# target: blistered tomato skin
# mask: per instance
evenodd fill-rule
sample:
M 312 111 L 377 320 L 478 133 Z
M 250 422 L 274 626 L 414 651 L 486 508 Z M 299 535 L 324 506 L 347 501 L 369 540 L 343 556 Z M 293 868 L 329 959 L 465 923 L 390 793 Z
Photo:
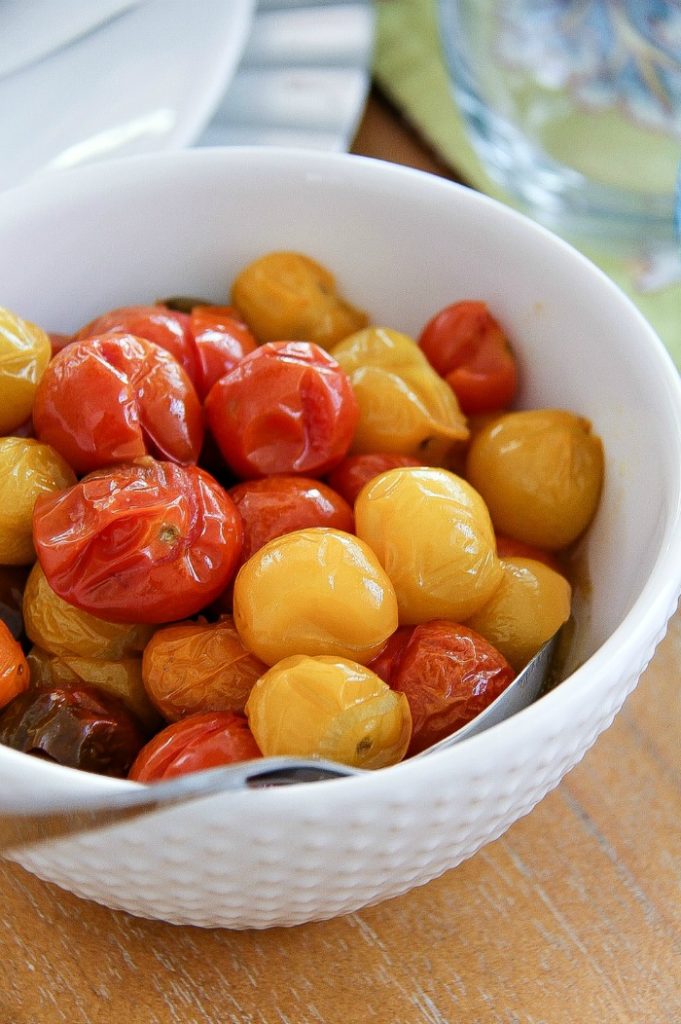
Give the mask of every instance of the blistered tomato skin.
M 29 669 L 21 646 L 15 639 L 4 621 L 0 620 L 0 708 L 4 707 L 27 688 L 29 684 Z
M 356 533 L 374 551 L 392 582 L 398 598 L 400 625 L 416 624 L 440 617 L 460 621 L 468 618 L 489 599 L 501 580 L 502 569 L 496 554 L 493 528 L 483 499 L 467 482 L 446 470 L 430 467 L 414 468 L 406 467 L 387 472 L 365 486 L 355 502 Z
M 499 696 L 514 678 L 515 673 L 502 654 L 477 633 L 469 628 L 454 622 L 437 620 L 417 626 L 399 657 L 391 682 L 392 686 L 408 698 L 414 728 L 408 754 L 413 755 L 456 731 L 474 718 Z
M 243 533 L 240 516 L 228 495 L 213 478 L 199 468 L 146 459 L 90 474 L 75 486 L 53 498 L 40 498 L 34 510 L 34 540 L 41 565 L 52 589 L 66 601 L 95 616 L 115 622 L 162 623 L 191 616 L 213 601 L 230 583 L 240 555 Z
M 205 305 L 197 305 L 192 309 L 189 319 L 189 328 L 195 343 L 199 366 L 199 372 L 196 382 L 197 390 L 201 399 L 205 399 L 211 388 L 220 378 L 229 372 L 249 353 L 257 349 L 257 341 L 234 307 L 224 307 Z
M 74 472 L 61 456 L 50 446 L 29 438 L 8 437 L 0 439 L 0 565 L 29 565 L 36 559 L 32 535 L 33 508 L 39 496 L 58 492 L 73 485 L 77 481 Z
M 153 343 L 129 334 L 110 334 L 91 338 L 69 345 L 51 361 L 36 392 L 33 417 L 37 438 L 53 446 L 80 475 L 111 464 L 129 461 L 147 454 L 185 464 L 194 464 L 198 459 L 203 441 L 203 415 L 195 389 L 179 363 L 166 351 Z
M 482 495 L 488 505 L 496 530 L 529 544 L 551 551 L 560 550 L 576 540 L 591 522 L 599 501 L 604 473 L 603 449 L 600 439 L 593 434 L 588 420 L 565 410 L 546 409 L 507 413 L 493 420 L 473 438 L 467 457 L 466 476 Z
M 350 533 L 354 532 L 354 517 L 352 509 L 344 499 L 328 485 L 310 478 L 281 475 L 242 483 L 230 489 L 229 493 L 241 515 L 244 527 L 244 542 L 242 552 L 242 562 L 246 560 L 266 543 L 286 533 L 310 527 L 327 527 Z
M 199 369 L 199 359 L 190 328 L 190 319 L 187 314 L 169 309 L 163 305 L 122 307 L 105 313 L 83 327 L 76 333 L 74 340 L 78 341 L 110 333 L 130 334 L 154 343 L 170 353 L 180 364 L 192 382 L 197 385 Z
M 252 735 L 245 717 L 228 711 L 215 711 L 190 716 L 168 726 L 156 735 L 139 753 L 129 773 L 130 779 L 144 784 L 169 779 L 197 771 L 255 759 L 261 757 L 261 753 Z
M 121 701 L 92 687 L 82 686 L 29 690 L 18 696 L 0 715 L 0 743 L 10 747 L 66 766 L 116 777 L 125 777 L 135 757 L 147 739 L 141 725 Z
M 236 475 L 247 480 L 273 474 L 322 475 L 332 469 L 346 455 L 353 437 L 359 414 L 356 399 L 347 376 L 332 357 L 317 345 L 301 342 L 274 342 L 262 346 L 245 357 L 232 372 L 221 378 L 210 391 L 205 406 L 208 424 L 225 460 Z
M 515 558 L 502 561 L 504 573 L 501 583 L 488 602 L 466 623 L 483 636 L 503 654 L 516 671 L 520 671 L 569 618 L 571 606 L 571 586 L 564 577 L 539 561 L 523 558 Z
M 411 735 L 411 717 L 407 700 L 391 689 L 369 669 L 350 660 L 334 657 L 292 656 L 281 661 L 269 670 L 256 684 L 249 698 L 246 710 L 252 731 L 264 756 L 288 755 L 326 758 L 359 768 L 374 769 L 397 763 L 405 755 Z
M 413 457 L 394 453 L 366 453 L 347 456 L 328 477 L 328 483 L 352 506 L 363 486 L 378 475 L 391 469 L 408 466 L 418 466 L 423 464 Z
M 261 342 L 268 342 L 286 338 L 313 342 L 326 348 L 367 324 L 366 314 L 350 305 L 338 292 L 334 277 L 327 269 L 305 255 L 296 252 L 280 251 L 265 254 L 245 267 L 233 282 L 232 300 Z
M 234 620 L 243 643 L 268 665 L 295 654 L 338 656 L 365 664 L 374 657 L 397 626 L 397 604 L 394 589 L 372 550 L 358 538 L 337 530 L 314 528 L 290 533 L 271 541 L 254 554 L 240 569 L 234 585 Z
M 30 417 L 37 386 L 51 358 L 51 347 L 49 337 L 42 329 L 0 306 L 0 391 L 2 398 L 0 405 L 0 435 L 11 434 Z
M 172 722 L 191 714 L 210 711 L 228 711 L 243 712 L 248 697 L 255 682 L 267 670 L 267 666 L 245 648 L 230 617 L 226 616 L 216 623 L 199 622 L 174 625 L 158 630 L 145 649 L 143 659 L 143 679 L 148 695 L 165 719 Z
M 26 634 L 32 642 L 52 655 L 63 656 L 76 656 L 88 659 L 100 659 L 112 661 L 141 654 L 152 634 L 152 627 L 148 625 L 110 622 L 85 612 L 64 600 L 51 588 L 39 563 L 35 563 L 25 585 L 23 601 L 23 617 Z

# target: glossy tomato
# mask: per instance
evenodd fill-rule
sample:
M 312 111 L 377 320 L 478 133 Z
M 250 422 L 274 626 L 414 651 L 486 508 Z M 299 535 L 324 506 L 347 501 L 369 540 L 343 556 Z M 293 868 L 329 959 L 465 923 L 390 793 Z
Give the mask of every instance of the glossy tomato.
M 163 729 L 141 750 L 130 771 L 129 778 L 139 782 L 153 782 L 223 765 L 251 760 L 262 756 L 244 716 L 230 711 L 216 711 L 191 715 Z
M 388 453 L 372 453 L 352 455 L 345 458 L 328 477 L 328 482 L 351 506 L 364 485 L 375 477 L 391 469 L 408 466 L 413 467 L 423 465 L 418 460 L 410 456 L 390 452 Z
M 496 533 L 497 554 L 500 559 L 517 558 L 529 558 L 543 563 L 556 572 L 562 574 L 563 570 L 555 554 L 504 534 Z
M 448 382 L 457 396 L 462 411 L 468 415 L 500 410 L 510 406 L 517 389 L 517 363 L 505 333 L 499 324 L 490 313 L 485 303 L 478 301 L 461 301 L 448 306 L 435 315 L 425 326 L 419 338 L 419 344 L 431 364 Z
M 226 461 L 237 475 L 245 479 L 275 474 L 321 475 L 331 470 L 347 454 L 358 420 L 358 406 L 349 379 L 336 361 L 317 345 L 311 343 L 282 341 L 265 344 L 245 357 L 234 370 L 216 383 L 209 394 L 205 407 L 210 428 Z
M 29 686 L 29 669 L 23 651 L 20 645 L 15 639 L 6 623 L 0 619 L 0 708 L 5 706 Z
M 193 308 L 190 315 L 190 331 L 196 346 L 199 370 L 196 382 L 200 398 L 205 398 L 213 385 L 223 376 L 229 372 L 249 353 L 257 348 L 256 338 L 241 318 L 239 312 L 233 307 L 226 307 L 207 305 L 198 305 Z
M 310 478 L 281 475 L 242 483 L 230 489 L 229 493 L 240 513 L 244 527 L 244 543 L 242 551 L 242 561 L 246 561 L 254 553 L 270 540 L 288 533 L 308 527 L 330 527 L 350 533 L 354 532 L 354 516 L 351 508 L 346 501 L 329 486 Z
M 181 365 L 193 383 L 198 384 L 199 361 L 187 314 L 169 309 L 163 305 L 124 307 L 112 310 L 98 317 L 80 329 L 75 336 L 76 341 L 112 332 L 130 334 L 154 343 L 169 352 Z
M 152 343 L 128 334 L 110 334 L 73 343 L 61 351 L 49 364 L 36 393 L 33 415 L 37 437 L 57 450 L 77 473 L 85 473 L 102 466 L 128 461 L 147 454 L 185 464 L 197 462 L 203 441 L 202 410 L 194 387 L 182 368 L 169 353 Z
M 470 721 L 489 705 L 511 683 L 515 673 L 503 656 L 481 636 L 469 628 L 447 620 L 435 620 L 415 627 L 406 645 L 397 654 L 390 672 L 392 687 L 406 695 L 412 713 L 413 731 L 409 753 L 414 754 L 452 733 Z
M 93 473 L 68 490 L 37 502 L 34 514 L 34 543 L 47 581 L 60 597 L 90 614 L 116 622 L 167 622 L 190 616 L 214 600 L 228 586 L 240 555 L 243 533 L 240 517 L 231 499 L 215 480 L 201 469 L 146 459 Z

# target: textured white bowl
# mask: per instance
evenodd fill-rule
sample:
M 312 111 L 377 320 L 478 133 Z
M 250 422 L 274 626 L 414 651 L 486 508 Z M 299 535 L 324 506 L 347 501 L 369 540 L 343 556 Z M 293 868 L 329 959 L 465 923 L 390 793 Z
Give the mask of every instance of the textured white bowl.
M 54 331 L 70 331 L 107 308 L 182 292 L 224 301 L 232 278 L 245 262 L 270 249 L 303 250 L 332 268 L 350 300 L 368 309 L 375 321 L 415 334 L 436 309 L 461 297 L 484 298 L 507 327 L 521 359 L 523 406 L 564 406 L 588 416 L 604 440 L 607 462 L 604 497 L 585 549 L 593 590 L 588 606 L 580 603 L 570 677 L 526 712 L 441 754 L 358 778 L 213 797 L 83 837 L 63 840 L 17 858 L 27 869 L 82 896 L 144 916 L 206 926 L 261 927 L 328 918 L 403 892 L 452 867 L 506 830 L 559 782 L 609 724 L 654 652 L 681 591 L 681 392 L 675 368 L 657 338 L 629 301 L 591 264 L 546 231 L 485 197 L 426 174 L 357 157 L 286 151 L 226 149 L 136 158 L 55 176 L 0 196 L 0 303 Z M 109 793 L 131 784 L 64 769 L 0 747 L 0 785 L 2 806 Z

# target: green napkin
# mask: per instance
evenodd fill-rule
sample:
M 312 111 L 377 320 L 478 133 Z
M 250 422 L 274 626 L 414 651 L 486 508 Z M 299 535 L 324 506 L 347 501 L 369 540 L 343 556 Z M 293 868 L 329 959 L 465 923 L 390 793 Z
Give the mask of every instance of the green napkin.
M 438 35 L 436 0 L 380 0 L 377 4 L 377 26 L 373 69 L 376 82 L 423 138 L 451 168 L 458 177 L 470 185 L 510 205 L 517 204 L 489 178 L 468 141 L 464 124 L 452 94 Z M 657 332 L 677 364 L 681 368 L 681 284 L 670 285 L 659 290 L 642 293 L 638 286 L 640 267 L 606 253 L 580 245 L 581 250 L 627 293 Z

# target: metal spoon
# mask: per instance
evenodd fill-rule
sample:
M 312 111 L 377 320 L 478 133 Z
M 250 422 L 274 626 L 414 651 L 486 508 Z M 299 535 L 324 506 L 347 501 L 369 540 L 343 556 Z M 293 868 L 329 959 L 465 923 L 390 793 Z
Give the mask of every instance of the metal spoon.
M 26 812 L 0 811 L 0 854 L 17 848 L 40 844 L 56 838 L 83 833 L 199 798 L 227 791 L 336 779 L 347 776 L 365 774 L 365 770 L 319 759 L 303 759 L 295 757 L 271 757 L 195 773 L 164 782 L 79 801 L 77 805 L 51 806 L 47 808 L 37 806 Z M 538 653 L 497 699 L 467 725 L 416 755 L 422 757 L 447 748 L 502 721 L 528 706 L 537 698 L 544 687 L 558 638 L 557 633 Z

